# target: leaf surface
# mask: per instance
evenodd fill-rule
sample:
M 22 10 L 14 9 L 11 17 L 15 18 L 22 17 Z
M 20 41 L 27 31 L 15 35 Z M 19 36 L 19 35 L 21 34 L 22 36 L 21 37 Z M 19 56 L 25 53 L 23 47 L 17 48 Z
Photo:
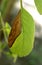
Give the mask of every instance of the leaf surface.
M 22 7 L 21 18 L 22 30 L 20 35 L 19 35 L 10 49 L 11 50 L 13 54 L 15 54 L 20 57 L 26 56 L 29 55 L 30 51 L 31 52 L 34 45 L 34 38 L 35 26 L 34 22 L 32 18 L 28 12 L 23 8 Z
M 38 10 L 41 15 L 42 13 L 42 0 L 34 0 Z

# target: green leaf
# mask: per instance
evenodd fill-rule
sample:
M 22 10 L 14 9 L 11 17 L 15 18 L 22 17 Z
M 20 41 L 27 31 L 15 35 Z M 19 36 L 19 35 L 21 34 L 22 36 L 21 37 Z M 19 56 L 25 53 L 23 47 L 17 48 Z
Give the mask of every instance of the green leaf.
M 13 45 L 10 49 L 12 53 L 17 55 L 17 56 L 21 57 L 29 55 L 33 48 L 34 44 L 34 38 L 35 26 L 34 22 L 32 18 L 28 12 L 23 8 L 22 7 L 21 18 L 22 28 L 22 32 L 21 33 L 16 40 Z
M 9 16 L 10 13 L 15 0 L 3 0 L 1 4 L 1 8 L 0 6 L 1 10 L 1 11 L 3 19 L 4 19 Z
M 41 15 L 42 13 L 42 0 L 34 0 L 38 10 Z

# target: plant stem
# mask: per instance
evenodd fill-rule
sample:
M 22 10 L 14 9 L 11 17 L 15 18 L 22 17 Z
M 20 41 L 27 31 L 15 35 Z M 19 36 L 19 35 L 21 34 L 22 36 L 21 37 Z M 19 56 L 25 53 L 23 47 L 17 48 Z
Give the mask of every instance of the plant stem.
M 0 16 L 0 21 L 2 28 L 1 29 L 3 30 L 5 42 L 8 43 L 6 36 L 5 30 L 4 27 L 4 25 L 5 27 L 4 22 L 2 18 L 1 13 Z

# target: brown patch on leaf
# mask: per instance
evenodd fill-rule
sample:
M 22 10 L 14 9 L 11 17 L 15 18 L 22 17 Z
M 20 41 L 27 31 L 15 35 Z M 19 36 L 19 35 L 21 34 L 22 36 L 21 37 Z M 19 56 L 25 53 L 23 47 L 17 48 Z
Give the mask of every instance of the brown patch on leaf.
M 10 48 L 13 44 L 14 41 L 15 43 L 16 38 L 20 35 L 21 31 L 21 24 L 20 19 L 21 13 L 20 10 L 18 14 L 15 19 L 14 21 L 13 19 L 13 24 L 8 38 L 8 44 Z

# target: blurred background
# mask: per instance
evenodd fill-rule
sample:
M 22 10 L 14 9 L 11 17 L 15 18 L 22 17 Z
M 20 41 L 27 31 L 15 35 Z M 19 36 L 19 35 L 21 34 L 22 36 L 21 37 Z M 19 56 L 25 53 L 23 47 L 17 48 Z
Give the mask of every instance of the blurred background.
M 8 46 L 5 46 L 3 47 L 3 45 L 5 42 L 4 43 L 2 39 L 3 39 L 4 36 L 1 36 L 1 35 L 3 35 L 2 30 L 0 34 L 0 40 L 2 40 L 2 42 L 0 41 L 0 65 L 42 65 L 42 15 L 39 14 L 39 12 L 37 10 L 34 2 L 34 0 L 32 0 L 32 3 L 31 0 L 28 0 L 28 2 L 26 0 L 23 0 L 23 4 L 24 4 L 23 6 L 31 15 L 32 16 L 35 22 L 35 28 L 36 30 L 35 30 L 35 41 L 34 41 L 34 47 L 31 53 L 27 57 L 23 57 L 23 58 L 18 58 L 14 64 L 14 58 L 11 55 L 12 55 L 7 53 L 7 52 L 10 52 L 11 53 L 11 51 L 9 50 Z M 4 14 L 2 16 L 4 21 L 8 21 L 9 24 L 10 24 L 10 27 L 12 25 L 12 20 L 13 20 L 13 18 L 15 19 L 16 16 L 19 10 L 20 10 L 20 2 L 19 2 L 20 0 L 12 0 L 12 1 L 11 0 L 9 0 L 10 5 L 8 4 L 7 6 L 8 8 L 6 9 L 6 11 L 4 12 L 5 13 L 5 15 Z M 0 0 L 0 10 L 3 13 L 2 8 L 1 7 L 3 7 L 3 3 L 5 0 Z M 28 8 L 27 8 L 27 5 L 28 5 Z M 3 52 L 6 51 L 6 53 Z M 13 3 L 13 1 L 15 2 Z M 25 5 L 26 7 L 24 7 Z M 8 0 L 7 0 L 8 3 Z M 12 5 L 11 2 L 12 2 Z M 6 5 L 7 3 L 5 4 Z M 2 2 L 2 1 L 4 1 Z M 9 7 L 8 6 L 9 5 Z M 11 7 L 10 6 L 11 5 Z M 32 7 L 32 6 L 34 6 Z M 31 7 L 31 9 L 30 8 Z M 1 5 L 2 4 L 2 5 Z M 4 8 L 5 9 L 5 8 Z M 33 13 L 32 13 L 33 12 Z M 2 44 L 2 45 L 1 44 Z

